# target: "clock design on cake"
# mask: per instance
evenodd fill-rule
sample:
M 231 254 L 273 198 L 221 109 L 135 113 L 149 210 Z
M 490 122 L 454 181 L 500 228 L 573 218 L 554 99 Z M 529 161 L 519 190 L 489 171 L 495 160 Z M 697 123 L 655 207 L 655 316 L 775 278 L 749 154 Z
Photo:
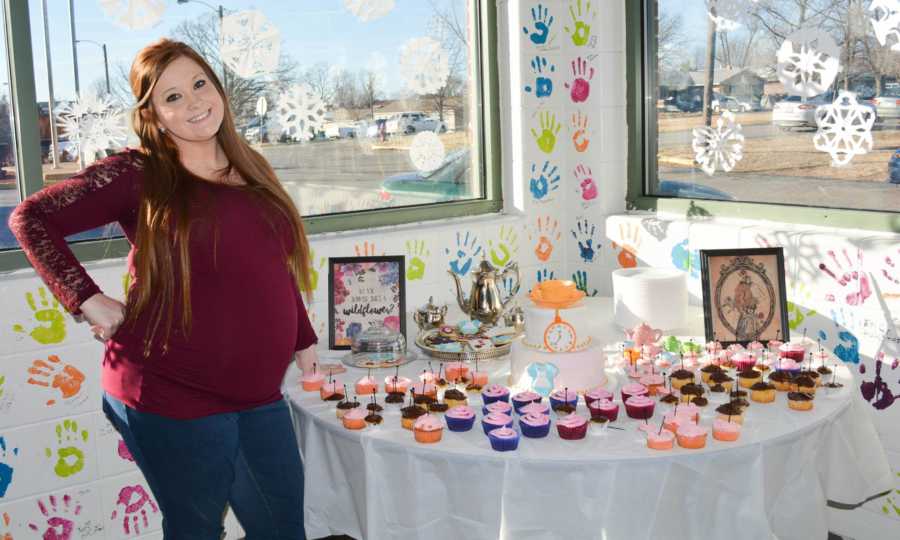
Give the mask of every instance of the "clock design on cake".
M 546 328 L 544 332 L 544 345 L 546 349 L 552 352 L 567 352 L 574 349 L 576 345 L 576 333 L 575 329 L 572 325 L 561 318 L 559 310 L 556 310 L 554 320 Z

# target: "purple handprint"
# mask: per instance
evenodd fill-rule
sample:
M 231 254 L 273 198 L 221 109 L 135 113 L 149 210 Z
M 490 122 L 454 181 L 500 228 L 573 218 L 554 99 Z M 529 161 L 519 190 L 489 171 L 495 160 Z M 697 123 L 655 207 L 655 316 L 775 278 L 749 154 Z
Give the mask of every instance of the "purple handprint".
M 879 352 L 875 360 L 875 379 L 870 381 L 865 381 L 860 384 L 860 390 L 863 397 L 866 401 L 870 402 L 875 409 L 879 410 L 883 410 L 891 406 L 899 396 L 895 396 L 882 376 L 883 367 L 888 364 L 883 352 Z M 894 358 L 890 365 L 892 372 L 897 369 L 900 364 L 900 360 Z M 867 370 L 865 364 L 861 364 L 859 370 L 860 374 L 865 374 Z

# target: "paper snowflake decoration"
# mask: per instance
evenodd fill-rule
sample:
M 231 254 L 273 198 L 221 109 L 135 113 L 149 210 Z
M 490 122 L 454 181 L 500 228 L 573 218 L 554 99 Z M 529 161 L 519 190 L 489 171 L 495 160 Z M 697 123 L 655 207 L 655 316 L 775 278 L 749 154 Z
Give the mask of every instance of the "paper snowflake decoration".
M 734 115 L 730 111 L 726 111 L 717 119 L 715 127 L 693 128 L 693 135 L 692 148 L 695 154 L 695 159 L 703 171 L 708 175 L 714 174 L 717 169 L 727 172 L 731 171 L 737 162 L 742 159 L 742 151 L 744 138 L 740 124 L 735 123 Z
M 729 32 L 741 26 L 741 24 L 738 20 L 742 13 L 746 12 L 747 7 L 742 0 L 706 0 L 708 17 L 715 23 L 717 32 Z
M 789 35 L 777 52 L 777 75 L 788 94 L 804 97 L 813 97 L 822 93 L 828 89 L 836 77 L 839 70 L 840 50 L 830 35 L 824 31 L 812 28 L 804 28 Z
M 433 132 L 425 131 L 417 134 L 414 138 L 409 151 L 410 158 L 416 169 L 423 172 L 427 172 L 435 170 L 443 164 L 445 157 L 445 147 L 438 135 Z
M 385 16 L 392 11 L 395 5 L 395 0 L 344 0 L 344 7 L 363 22 L 369 22 Z
M 277 68 L 280 52 L 280 32 L 260 11 L 248 10 L 229 15 L 223 18 L 220 40 L 220 53 L 227 66 L 240 77 L 249 78 L 270 73 Z
M 449 61 L 446 52 L 438 41 L 429 37 L 409 39 L 400 49 L 400 74 L 406 85 L 413 92 L 419 94 L 432 94 L 437 92 L 444 86 L 449 75 Z
M 896 0 L 873 0 L 868 9 L 871 13 L 870 20 L 874 30 L 877 40 L 882 46 L 886 46 L 891 42 L 891 50 L 900 51 L 900 1 Z
M 98 96 L 94 94 L 86 94 L 76 101 L 62 106 L 57 114 L 57 125 L 60 129 L 60 135 L 66 135 L 71 142 L 77 147 L 78 152 L 83 153 L 88 163 L 93 162 L 97 153 L 101 153 L 110 148 L 116 148 L 122 146 L 127 139 L 127 128 L 125 118 L 122 110 L 118 109 L 109 98 Z
M 875 121 L 875 113 L 871 108 L 858 103 L 855 93 L 842 91 L 832 104 L 824 105 L 817 108 L 815 117 L 818 128 L 817 132 L 813 139 L 816 149 L 830 154 L 833 164 L 837 166 L 847 165 L 856 155 L 865 154 L 872 150 L 873 141 L 871 131 Z
M 312 90 L 308 85 L 302 84 L 293 86 L 279 96 L 275 113 L 282 133 L 294 138 L 304 138 L 309 140 L 315 137 L 316 132 L 323 128 L 326 105 L 319 95 Z
M 99 0 L 100 5 L 106 15 L 116 24 L 132 30 L 139 30 L 149 28 L 157 24 L 161 19 L 166 7 L 166 0 Z

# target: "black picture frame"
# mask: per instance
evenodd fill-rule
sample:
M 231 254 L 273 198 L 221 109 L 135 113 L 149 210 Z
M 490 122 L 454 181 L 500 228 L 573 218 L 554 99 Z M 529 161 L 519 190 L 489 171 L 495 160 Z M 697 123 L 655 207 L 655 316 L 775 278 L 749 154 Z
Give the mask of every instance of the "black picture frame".
M 771 340 L 789 341 L 789 334 L 783 248 L 779 247 L 761 248 L 700 250 L 705 337 L 706 341 L 719 341 L 724 346 L 737 343 L 745 346 L 752 341 L 767 342 Z M 772 302 L 767 304 L 760 306 L 760 302 Z M 773 269 L 777 276 L 770 275 Z M 733 291 L 733 296 L 727 295 Z
M 360 324 L 356 331 L 362 331 L 372 322 L 396 316 L 399 320 L 396 329 L 406 338 L 405 273 L 405 256 L 379 256 L 337 257 L 328 259 L 328 318 L 329 350 L 351 350 L 350 340 L 353 334 L 348 327 L 346 331 L 336 329 L 336 325 L 347 324 L 348 318 L 353 318 L 354 322 L 348 325 Z M 387 315 L 376 306 L 376 313 L 367 312 L 371 305 L 351 306 L 347 309 L 363 311 L 336 318 L 336 310 L 347 299 L 337 294 L 335 279 L 337 275 L 343 276 L 348 267 L 360 266 L 365 268 L 352 271 L 365 273 L 357 275 L 364 279 L 370 274 L 374 277 L 378 275 L 377 265 L 387 265 L 387 271 L 390 281 L 385 283 L 383 279 L 378 279 L 372 284 L 376 290 L 370 295 L 386 295 L 385 302 L 394 307 Z M 359 292 L 347 290 L 342 283 L 341 288 L 352 295 Z M 340 274 L 335 271 L 341 269 Z

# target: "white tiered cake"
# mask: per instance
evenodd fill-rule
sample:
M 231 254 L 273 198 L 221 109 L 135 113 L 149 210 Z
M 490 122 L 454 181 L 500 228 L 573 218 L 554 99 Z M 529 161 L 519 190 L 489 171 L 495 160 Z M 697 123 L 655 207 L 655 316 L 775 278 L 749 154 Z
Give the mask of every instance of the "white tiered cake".
M 528 389 L 546 396 L 554 389 L 566 387 L 581 393 L 606 383 L 604 354 L 600 344 L 595 344 L 593 338 L 597 330 L 598 314 L 593 313 L 587 302 L 583 300 L 568 308 L 556 309 L 533 306 L 525 309 L 525 334 L 522 340 L 513 344 L 511 355 L 511 371 L 509 385 L 519 389 Z

